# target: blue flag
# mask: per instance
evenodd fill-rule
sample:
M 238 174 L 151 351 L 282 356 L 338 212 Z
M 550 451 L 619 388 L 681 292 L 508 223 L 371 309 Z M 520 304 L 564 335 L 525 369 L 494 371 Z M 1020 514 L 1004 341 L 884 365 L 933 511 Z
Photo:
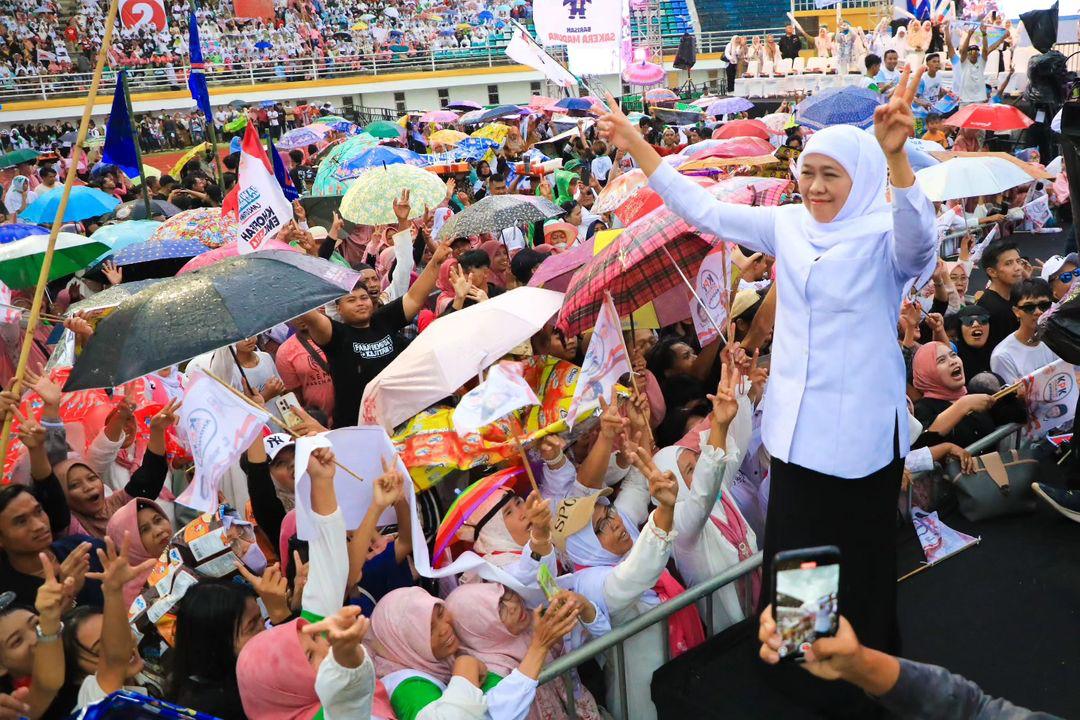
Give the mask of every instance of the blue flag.
M 102 163 L 115 165 L 131 179 L 141 176 L 132 125 L 125 101 L 123 79 L 126 71 L 121 71 L 118 76 L 113 101 L 107 126 L 102 158 Z
M 273 142 L 272 138 L 268 138 L 268 153 L 270 157 L 275 177 L 287 200 L 293 201 L 299 198 L 300 194 L 296 187 L 293 185 L 292 180 L 285 167 L 284 163 Z
M 193 10 L 189 15 L 189 41 L 190 71 L 188 79 L 188 86 L 192 96 L 199 108 L 206 117 L 207 123 L 211 124 L 214 122 L 212 109 L 204 73 L 205 68 L 202 54 L 197 21 Z

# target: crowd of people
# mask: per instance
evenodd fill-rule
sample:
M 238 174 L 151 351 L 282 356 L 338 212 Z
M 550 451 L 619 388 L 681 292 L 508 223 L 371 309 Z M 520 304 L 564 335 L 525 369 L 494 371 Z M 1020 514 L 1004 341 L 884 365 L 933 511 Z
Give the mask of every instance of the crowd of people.
M 98 425 L 67 416 L 61 376 L 44 366 L 54 348 L 53 320 L 79 349 L 95 342 L 99 317 L 69 308 L 125 281 L 124 268 L 108 262 L 52 284 L 23 386 L 0 393 L 0 417 L 16 420 L 18 441 L 0 494 L 0 717 L 62 718 L 124 688 L 228 720 L 235 718 L 563 718 L 656 718 L 649 682 L 661 663 L 702 643 L 706 634 L 760 614 L 763 659 L 776 663 L 769 566 L 775 551 L 836 544 L 842 552 L 839 636 L 815 643 L 808 669 L 825 679 L 842 678 L 910 716 L 959 717 L 986 700 L 976 688 L 938 669 L 897 659 L 895 514 L 904 479 L 951 457 L 970 470 L 969 446 L 1006 422 L 1028 420 L 1024 399 L 994 394 L 1058 358 L 1037 336 L 1039 318 L 1068 293 L 1080 269 L 1076 254 L 1027 258 L 1013 237 L 1031 226 L 1022 206 L 1045 193 L 1056 225 L 1071 223 L 1065 172 L 1028 181 L 1001 195 L 930 202 L 919 185 L 906 147 L 936 74 L 932 40 L 874 88 L 887 96 L 870 132 L 842 125 L 817 131 L 782 121 L 770 137 L 781 167 L 735 166 L 693 180 L 677 169 L 692 159 L 707 159 L 726 121 L 712 116 L 680 127 L 646 112 L 634 121 L 610 98 L 561 127 L 542 104 L 493 122 L 491 156 L 444 172 L 446 197 L 419 213 L 410 188 L 391 188 L 394 223 L 365 226 L 333 214 L 320 226 L 301 198 L 275 240 L 360 273 L 352 292 L 274 328 L 145 376 L 165 397 L 150 410 L 133 395 L 112 396 Z M 628 372 L 574 429 L 548 434 L 523 452 L 443 479 L 461 489 L 505 466 L 526 463 L 536 486 L 500 484 L 478 501 L 455 505 L 454 553 L 472 549 L 484 562 L 466 574 L 432 582 L 419 555 L 410 476 L 392 458 L 374 478 L 362 519 L 347 525 L 338 447 L 307 448 L 268 425 L 221 475 L 219 508 L 200 514 L 179 500 L 193 476 L 175 430 L 192 379 L 209 370 L 253 403 L 280 415 L 275 399 L 289 397 L 299 437 L 357 425 L 366 388 L 432 325 L 528 285 L 544 266 L 639 221 L 603 204 L 616 186 L 642 174 L 640 185 L 698 234 L 725 245 L 728 261 L 724 327 L 701 329 L 689 316 L 658 328 L 622 329 Z M 536 683 L 544 665 L 761 551 L 766 565 L 628 640 L 621 666 L 613 653 L 572 673 L 570 683 Z M 145 179 L 151 198 L 187 210 L 221 207 L 238 181 L 239 152 L 217 164 L 210 153 L 197 155 L 173 176 Z M 506 356 L 509 374 L 533 362 L 578 373 L 596 339 L 552 320 Z M 442 232 L 446 223 L 488 197 L 545 197 L 560 211 L 549 220 L 464 234 Z M 60 154 L 24 163 L 4 192 L 5 224 L 13 224 L 66 166 Z M 290 3 L 280 18 L 287 42 L 310 43 L 315 15 L 333 27 L 358 21 L 350 9 Z M 13 288 L 5 324 L 0 380 L 9 389 L 31 288 Z M 709 187 L 764 173 L 784 186 L 771 202 L 720 203 Z M 81 181 L 128 202 L 140 194 L 121 172 L 92 158 L 79 167 Z M 419 153 L 436 149 L 435 131 L 474 129 L 451 121 L 436 127 L 407 117 L 400 137 L 381 144 Z M 930 114 L 917 130 L 924 140 L 973 149 L 1003 140 L 949 127 Z M 328 153 L 314 147 L 280 157 L 292 187 L 302 192 Z M 125 222 L 113 214 L 70 222 L 64 229 L 85 235 Z M 986 59 L 986 28 L 965 31 L 954 47 Z M 434 406 L 453 408 L 477 383 L 471 380 Z M 946 236 L 960 237 L 956 261 L 938 257 Z M 976 262 L 989 280 L 983 289 L 971 280 Z M 1048 486 L 1045 495 L 1067 506 L 1064 492 Z M 974 103 L 967 79 L 953 89 Z M 1021 153 L 1030 167 L 1044 167 L 1031 150 Z M 257 43 L 261 35 L 244 30 L 239 43 Z M 237 27 L 219 17 L 223 38 Z

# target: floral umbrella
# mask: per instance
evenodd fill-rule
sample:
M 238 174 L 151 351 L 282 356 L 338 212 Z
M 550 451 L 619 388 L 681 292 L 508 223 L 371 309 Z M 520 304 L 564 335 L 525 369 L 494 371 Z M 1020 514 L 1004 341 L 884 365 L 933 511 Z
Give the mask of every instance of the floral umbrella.
M 212 250 L 228 242 L 234 241 L 238 230 L 238 224 L 232 215 L 223 216 L 220 208 L 197 208 L 181 212 L 164 221 L 149 238 L 149 242 L 169 240 L 196 240 Z
M 325 155 L 319 164 L 315 179 L 312 185 L 311 194 L 317 196 L 326 196 L 343 195 L 351 184 L 353 179 L 343 181 L 336 177 L 335 173 L 345 159 L 359 152 L 363 149 L 377 145 L 380 141 L 367 133 L 360 133 L 331 148 Z
M 328 131 L 328 127 L 324 125 L 315 125 L 298 128 L 288 132 L 276 143 L 276 147 L 290 149 L 301 148 L 305 148 L 310 145 L 322 143 L 325 139 L 326 132 L 321 132 L 313 128 L 324 128 Z
M 437 207 L 446 199 L 446 185 L 436 174 L 410 165 L 398 164 L 368 169 L 359 176 L 343 197 L 339 210 L 343 218 L 357 224 L 373 226 L 396 223 L 397 219 L 393 209 L 393 202 L 406 189 L 410 190 L 411 218 L 419 217 L 429 210 Z

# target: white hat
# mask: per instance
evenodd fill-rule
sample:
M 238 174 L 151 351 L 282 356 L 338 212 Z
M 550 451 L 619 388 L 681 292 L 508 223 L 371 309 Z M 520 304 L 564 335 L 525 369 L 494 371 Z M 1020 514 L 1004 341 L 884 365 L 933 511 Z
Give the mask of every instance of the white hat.
M 294 440 L 289 434 L 283 433 L 276 433 L 264 437 L 263 441 L 265 451 L 272 462 L 279 452 L 285 448 L 294 445 Z
M 1080 266 L 1077 253 L 1071 253 L 1065 256 L 1056 255 L 1052 256 L 1045 261 L 1041 273 L 1041 278 L 1049 282 L 1052 277 L 1067 263 L 1071 263 L 1077 266 Z

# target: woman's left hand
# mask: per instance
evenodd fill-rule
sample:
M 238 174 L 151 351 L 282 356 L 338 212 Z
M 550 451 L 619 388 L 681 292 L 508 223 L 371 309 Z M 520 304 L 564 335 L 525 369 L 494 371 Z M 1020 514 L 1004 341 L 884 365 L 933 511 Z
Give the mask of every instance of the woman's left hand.
M 553 597 L 547 609 L 541 614 L 540 608 L 534 609 L 534 619 L 533 642 L 547 650 L 559 643 L 562 639 L 573 630 L 580 612 L 574 594 L 564 591 Z
M 904 144 L 912 134 L 914 127 L 914 116 L 912 110 L 912 104 L 925 68 L 921 67 L 912 75 L 910 68 L 905 69 L 889 101 L 875 110 L 874 117 L 874 129 L 877 140 L 882 150 L 887 156 L 903 153 Z

